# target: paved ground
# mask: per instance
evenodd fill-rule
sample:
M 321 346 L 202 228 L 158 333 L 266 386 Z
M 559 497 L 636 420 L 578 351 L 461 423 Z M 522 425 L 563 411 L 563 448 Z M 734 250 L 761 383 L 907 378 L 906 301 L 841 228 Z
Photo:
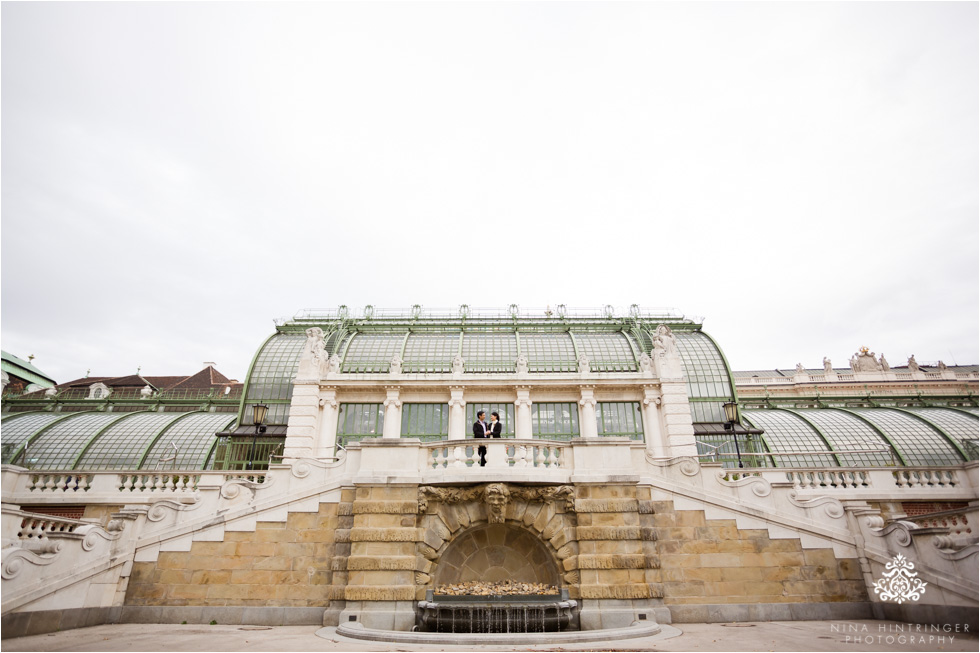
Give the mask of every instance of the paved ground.
M 446 646 L 371 642 L 338 636 L 333 628 L 302 626 L 279 627 L 135 624 L 107 625 L 43 635 L 2 640 L 2 651 L 353 651 L 609 651 L 927 651 L 978 651 L 978 641 L 975 633 L 914 632 L 915 625 L 868 620 L 832 622 L 821 621 L 769 622 L 729 624 L 682 624 L 666 627 L 660 636 L 585 645 L 537 646 L 452 646 L 452 635 L 446 635 Z

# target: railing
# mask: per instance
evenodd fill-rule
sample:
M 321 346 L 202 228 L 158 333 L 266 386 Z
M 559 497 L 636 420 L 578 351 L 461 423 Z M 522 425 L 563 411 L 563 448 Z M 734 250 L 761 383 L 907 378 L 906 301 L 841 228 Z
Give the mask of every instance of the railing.
M 489 439 L 487 440 L 470 440 L 444 441 L 423 445 L 427 452 L 427 468 L 434 469 L 480 467 L 480 447 L 486 448 L 485 459 L 487 469 L 496 469 L 511 468 L 566 469 L 572 467 L 568 454 L 572 445 L 553 441 L 535 440 Z
M 141 470 L 128 472 L 113 470 L 82 472 L 49 472 L 17 471 L 5 467 L 4 474 L 17 474 L 18 478 L 12 485 L 9 497 L 5 495 L 5 502 L 23 505 L 51 502 L 64 503 L 107 504 L 151 502 L 163 498 L 183 495 L 187 496 L 205 487 L 216 488 L 231 480 L 244 480 L 258 484 L 266 483 L 268 476 L 268 471 L 213 471 L 191 470 L 157 472 Z
M 968 508 L 964 508 L 957 510 L 945 511 L 912 517 L 907 518 L 907 521 L 911 521 L 919 526 L 923 528 L 938 527 L 948 528 L 950 533 L 954 535 L 959 534 L 965 534 L 974 533 L 973 528 L 968 519 Z
M 68 518 L 36 514 L 22 513 L 23 517 L 16 538 L 23 540 L 41 540 L 51 533 L 72 533 L 77 528 L 87 523 L 82 521 Z

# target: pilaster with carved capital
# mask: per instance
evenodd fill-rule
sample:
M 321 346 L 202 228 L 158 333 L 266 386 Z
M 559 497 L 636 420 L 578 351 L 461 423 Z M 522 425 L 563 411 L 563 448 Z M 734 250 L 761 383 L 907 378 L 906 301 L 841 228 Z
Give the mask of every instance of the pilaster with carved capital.
M 581 397 L 579 401 L 581 415 L 580 416 L 581 437 L 598 437 L 596 414 L 596 400 L 594 396 L 594 385 L 584 385 L 580 387 Z
M 401 407 L 402 403 L 399 398 L 400 392 L 400 386 L 385 386 L 387 396 L 383 403 L 385 410 L 382 438 L 399 438 L 401 425 Z
M 654 385 L 644 385 L 643 390 L 643 396 L 641 402 L 644 425 L 644 436 L 647 450 L 653 457 L 664 457 L 666 452 L 666 443 L 663 435 L 664 431 L 661 421 L 661 411 L 662 399 L 659 387 Z
M 516 412 L 515 438 L 520 439 L 530 439 L 532 436 L 532 431 L 531 408 L 532 402 L 530 398 L 530 386 L 516 386 L 517 398 L 515 402 Z
M 451 397 L 448 403 L 449 407 L 449 426 L 448 439 L 455 440 L 465 439 L 467 433 L 465 421 L 465 409 L 466 403 L 463 397 L 464 391 L 463 386 L 450 386 Z
M 315 454 L 317 458 L 324 458 L 336 456 L 336 436 L 338 420 L 339 402 L 337 398 L 337 386 L 321 386 L 319 404 L 321 409 L 320 424 Z

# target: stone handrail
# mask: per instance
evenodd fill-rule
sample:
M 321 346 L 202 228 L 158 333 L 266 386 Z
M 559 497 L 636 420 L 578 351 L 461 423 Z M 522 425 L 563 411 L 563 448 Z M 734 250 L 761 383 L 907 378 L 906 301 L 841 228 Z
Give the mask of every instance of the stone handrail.
M 492 439 L 482 440 L 446 440 L 422 445 L 427 452 L 425 469 L 437 469 L 479 467 L 479 447 L 486 447 L 486 469 L 518 468 L 530 471 L 534 469 L 567 469 L 571 467 L 568 443 L 545 440 Z
M 954 467 L 879 467 L 849 468 L 837 467 L 794 469 L 762 468 L 750 471 L 776 486 L 789 486 L 800 492 L 839 495 L 843 498 L 910 500 L 969 500 L 976 492 L 973 479 L 976 475 L 976 462 Z
M 92 471 L 49 471 L 39 472 L 5 464 L 4 469 L 4 502 L 16 505 L 53 502 L 54 503 L 76 502 L 88 504 L 131 504 L 152 503 L 162 499 L 193 495 L 200 487 L 220 487 L 230 480 L 245 480 L 260 484 L 266 480 L 268 472 L 187 470 L 162 472 L 145 470 L 135 471 L 102 470 Z

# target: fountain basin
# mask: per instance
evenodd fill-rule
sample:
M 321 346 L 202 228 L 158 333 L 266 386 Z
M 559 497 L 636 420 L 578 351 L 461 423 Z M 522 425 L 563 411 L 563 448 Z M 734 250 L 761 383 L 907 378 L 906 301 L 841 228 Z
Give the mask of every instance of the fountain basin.
M 417 626 L 420 631 L 444 633 L 499 633 L 503 634 L 518 633 L 552 632 L 571 629 L 574 621 L 577 602 L 568 598 L 567 590 L 561 590 L 561 594 L 507 595 L 435 595 L 429 589 L 426 600 L 417 603 Z

